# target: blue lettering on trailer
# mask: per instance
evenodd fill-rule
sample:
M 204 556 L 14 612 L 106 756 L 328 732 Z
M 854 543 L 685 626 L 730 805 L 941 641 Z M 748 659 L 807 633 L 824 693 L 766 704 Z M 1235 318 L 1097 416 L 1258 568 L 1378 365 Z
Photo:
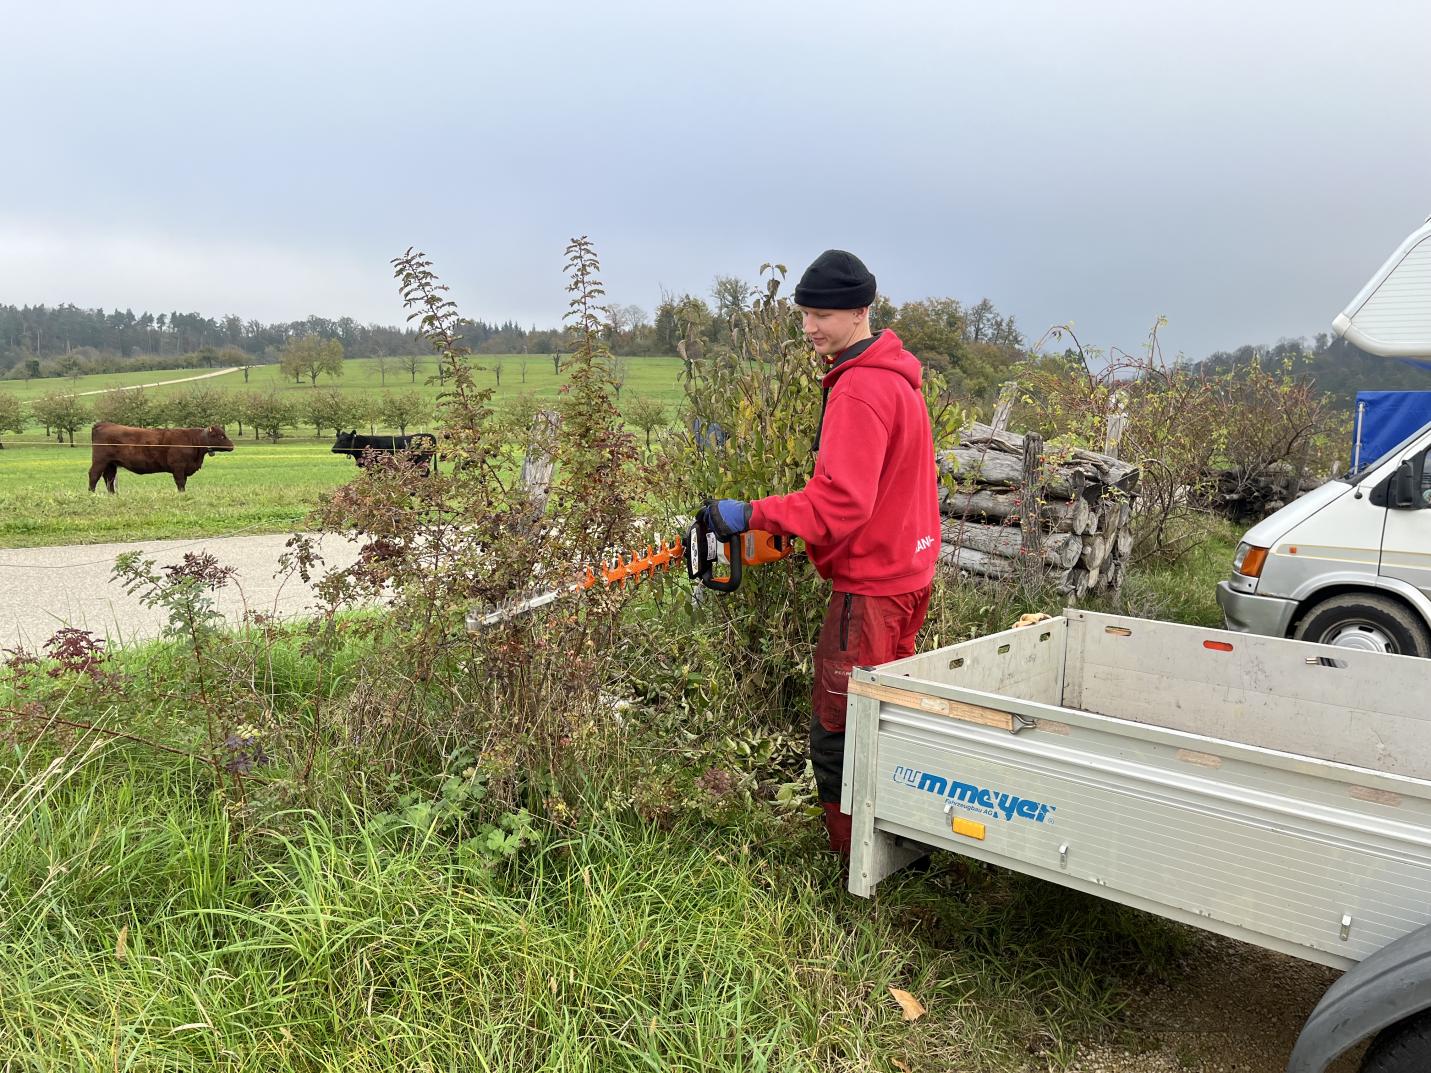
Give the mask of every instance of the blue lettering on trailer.
M 1018 818 L 1040 823 L 1048 822 L 1049 815 L 1056 811 L 1056 806 L 1016 794 L 1004 792 L 900 765 L 894 769 L 892 780 L 897 783 L 942 798 L 948 803 L 1008 821 Z

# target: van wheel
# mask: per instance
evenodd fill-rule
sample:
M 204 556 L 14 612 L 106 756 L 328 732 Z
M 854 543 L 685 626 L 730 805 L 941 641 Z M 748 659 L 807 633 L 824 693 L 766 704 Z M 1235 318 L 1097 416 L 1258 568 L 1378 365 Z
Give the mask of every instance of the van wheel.
M 1431 1011 L 1424 1011 L 1386 1027 L 1375 1037 L 1362 1062 L 1359 1073 L 1422 1073 L 1431 1067 Z
M 1349 593 L 1330 598 L 1315 605 L 1299 622 L 1293 635 L 1296 639 L 1366 651 L 1425 657 L 1431 656 L 1431 635 L 1418 616 L 1394 599 L 1376 594 Z

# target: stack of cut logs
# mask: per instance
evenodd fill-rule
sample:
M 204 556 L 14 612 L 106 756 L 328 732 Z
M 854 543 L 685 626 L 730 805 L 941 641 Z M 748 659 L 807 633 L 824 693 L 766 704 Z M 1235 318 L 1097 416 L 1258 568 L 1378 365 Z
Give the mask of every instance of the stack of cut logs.
M 1130 524 L 1139 468 L 1110 456 L 1079 450 L 1044 449 L 1041 435 L 1022 436 L 976 422 L 962 431 L 958 448 L 938 452 L 941 486 L 942 540 L 941 561 L 971 575 L 997 579 L 1039 575 L 1056 583 L 1059 592 L 1081 598 L 1091 592 L 1116 591 L 1124 578 L 1133 541 Z
M 1301 474 L 1289 463 L 1277 463 L 1254 472 L 1237 467 L 1211 471 L 1202 487 L 1191 497 L 1235 522 L 1244 524 L 1261 520 L 1300 496 L 1318 487 L 1321 482 L 1312 474 Z

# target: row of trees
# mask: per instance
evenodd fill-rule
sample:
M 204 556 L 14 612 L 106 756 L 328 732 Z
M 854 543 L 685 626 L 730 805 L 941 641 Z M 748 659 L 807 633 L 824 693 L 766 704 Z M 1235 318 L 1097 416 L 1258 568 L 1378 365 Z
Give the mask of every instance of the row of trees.
M 348 356 L 360 357 L 417 355 L 431 359 L 431 349 L 412 330 L 376 324 L 361 324 L 349 316 L 335 319 L 313 316 L 301 320 L 268 324 L 231 315 L 216 318 L 194 313 L 158 313 L 82 308 L 72 304 L 24 306 L 0 304 L 0 375 L 15 367 L 78 353 L 129 359 L 147 357 L 163 363 L 152 367 L 172 368 L 174 359 L 198 353 L 237 350 L 253 361 L 276 362 L 286 344 L 309 335 L 340 343 Z M 473 320 L 461 322 L 463 336 L 473 348 L 486 353 L 539 353 L 566 349 L 565 333 L 559 329 L 523 328 L 510 321 L 499 324 Z
M 1358 390 L 1431 390 L 1431 371 L 1421 364 L 1369 355 L 1344 339 L 1319 333 L 1311 339 L 1284 339 L 1273 345 L 1245 345 L 1234 350 L 1214 353 L 1201 363 L 1214 372 L 1230 372 L 1236 375 L 1255 366 L 1269 366 L 1289 363 L 1296 373 L 1313 381 L 1317 388 L 1349 413 Z
M 312 315 L 305 320 L 267 324 L 230 315 L 214 318 L 195 313 L 158 313 L 80 308 L 72 304 L 26 306 L 0 305 L 0 371 L 20 361 L 62 355 L 84 348 L 125 357 L 141 354 L 174 357 L 207 348 L 234 347 L 254 357 L 283 347 L 288 341 L 308 334 L 339 341 L 351 356 L 429 352 L 427 347 L 411 330 L 375 324 L 362 325 L 348 316 L 336 320 Z
M 312 427 L 316 436 L 349 428 L 396 429 L 402 434 L 425 423 L 432 415 L 432 404 L 422 393 L 385 391 L 380 395 L 352 393 L 330 388 L 297 393 L 270 391 L 235 392 L 198 384 L 189 390 L 160 397 L 143 388 L 112 389 L 90 401 L 70 394 L 53 393 L 34 400 L 27 409 L 14 394 L 0 390 L 0 435 L 23 432 L 32 424 L 43 426 L 47 437 L 59 433 L 73 441 L 74 433 L 99 420 L 141 427 L 176 427 L 235 426 L 240 437 L 247 433 L 277 439 L 287 428 Z M 539 410 L 564 407 L 565 398 L 555 400 L 524 392 L 508 398 L 502 408 L 502 425 L 514 442 L 524 442 Z M 653 435 L 670 426 L 671 414 L 664 402 L 645 396 L 634 397 L 622 408 L 626 423 L 643 434 L 646 448 L 651 449 Z

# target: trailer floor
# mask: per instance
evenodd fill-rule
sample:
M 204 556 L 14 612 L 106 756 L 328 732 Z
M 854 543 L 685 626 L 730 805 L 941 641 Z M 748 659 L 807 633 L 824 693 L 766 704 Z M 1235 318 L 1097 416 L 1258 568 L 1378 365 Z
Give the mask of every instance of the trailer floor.
M 1187 974 L 1170 984 L 1152 986 L 1132 1002 L 1122 1020 L 1127 1035 L 1121 1044 L 1082 1047 L 1069 1073 L 1282 1073 L 1302 1024 L 1328 987 L 1339 975 L 1339 971 L 1208 933 L 1200 933 L 1187 957 Z M 1332 1073 L 1354 1073 L 1364 1048 L 1359 1047 L 1330 1067 Z

